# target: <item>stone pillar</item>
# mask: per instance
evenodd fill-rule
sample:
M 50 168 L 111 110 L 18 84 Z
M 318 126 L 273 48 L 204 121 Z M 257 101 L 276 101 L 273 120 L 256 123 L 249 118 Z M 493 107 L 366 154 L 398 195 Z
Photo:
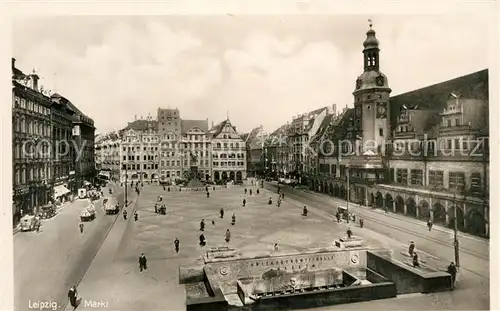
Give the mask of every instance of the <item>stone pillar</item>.
M 364 205 L 367 206 L 368 206 L 368 188 L 364 187 L 366 188 L 363 188 L 364 194 Z
M 467 230 L 468 223 L 467 216 L 467 206 L 465 202 L 463 204 L 463 209 L 464 221 L 463 225 L 465 230 Z
M 429 210 L 430 218 L 431 222 L 434 223 L 434 211 L 431 207 Z
M 407 215 L 407 205 L 404 201 L 403 207 L 404 205 L 404 215 Z
M 419 213 L 420 215 L 418 204 L 416 207 L 416 217 L 418 220 L 419 217 Z
M 392 202 L 393 208 L 393 212 L 396 213 L 396 202 L 394 199 Z
M 448 227 L 450 223 L 450 218 L 448 208 L 448 201 L 446 201 L 445 204 L 444 209 L 445 207 L 445 213 L 446 221 L 445 219 L 446 227 Z

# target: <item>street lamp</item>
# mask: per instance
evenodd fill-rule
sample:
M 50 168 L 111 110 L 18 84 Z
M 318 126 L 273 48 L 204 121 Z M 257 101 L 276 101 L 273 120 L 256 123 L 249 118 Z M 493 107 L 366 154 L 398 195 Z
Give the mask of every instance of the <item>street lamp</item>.
M 349 208 L 350 190 L 350 176 L 349 165 L 346 165 L 347 181 L 347 192 L 346 199 L 347 197 L 346 207 L 347 219 L 347 223 L 351 222 L 350 221 L 349 212 Z

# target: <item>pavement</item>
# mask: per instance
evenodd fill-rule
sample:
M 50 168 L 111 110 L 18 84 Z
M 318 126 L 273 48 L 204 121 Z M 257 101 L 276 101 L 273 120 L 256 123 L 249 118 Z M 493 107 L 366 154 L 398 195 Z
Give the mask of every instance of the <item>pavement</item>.
M 272 253 L 274 243 L 279 243 L 280 250 L 293 250 L 298 251 L 329 246 L 336 239 L 345 235 L 346 226 L 351 226 L 355 235 L 362 237 L 369 246 L 394 248 L 394 256 L 403 261 L 408 260 L 402 254 L 407 250 L 407 243 L 397 237 L 405 233 L 396 227 L 383 226 L 374 222 L 369 226 L 365 220 L 365 228 L 358 228 L 351 224 L 337 223 L 332 219 L 332 208 L 327 206 L 319 199 L 292 193 L 286 194 L 284 203 L 279 207 L 267 205 L 267 199 L 272 196 L 275 204 L 278 195 L 268 190 L 260 189 L 261 193 L 257 195 L 254 187 L 246 186 L 253 189 L 253 195 L 244 195 L 243 188 L 239 186 L 212 191 L 209 199 L 203 192 L 165 192 L 160 186 L 144 186 L 138 200 L 128 208 L 131 216 L 133 210 L 138 210 L 139 220 L 118 218 L 78 287 L 78 291 L 82 300 L 78 310 L 89 310 L 101 307 L 110 310 L 185 310 L 185 287 L 178 284 L 178 266 L 201 262 L 201 255 L 211 247 L 227 245 L 244 254 L 255 255 Z M 386 309 L 395 310 L 424 309 L 428 310 L 443 309 L 489 309 L 489 280 L 472 273 L 461 272 L 461 282 L 455 291 L 435 294 L 402 296 L 396 299 L 318 308 L 313 310 Z M 418 250 L 425 265 L 444 270 L 450 259 L 440 257 L 443 246 L 436 243 L 433 248 L 428 249 L 432 241 L 427 244 L 416 239 Z M 162 195 L 167 207 L 167 215 L 154 214 L 154 204 L 158 195 Z M 204 248 L 198 245 L 200 219 L 205 219 L 205 236 L 208 242 Z M 139 272 L 138 257 L 143 252 L 148 260 L 148 271 Z M 173 242 L 177 236 L 180 241 L 180 252 L 175 254 Z M 228 243 L 224 242 L 225 232 L 229 227 L 232 240 Z M 307 205 L 310 212 L 306 218 L 301 215 L 303 205 Z M 236 216 L 236 225 L 232 227 L 230 223 L 233 212 Z M 405 223 L 398 226 L 417 230 L 412 225 Z M 219 218 L 220 207 L 225 209 L 224 219 Z M 384 221 L 393 223 L 393 219 L 384 218 Z M 246 207 L 242 206 L 243 197 L 247 202 Z
M 55 303 L 61 310 L 67 302 L 67 292 L 70 286 L 79 282 L 92 261 L 101 244 L 112 225 L 115 217 L 104 215 L 101 204 L 102 200 L 96 201 L 96 219 L 90 222 L 86 222 L 84 226 L 84 232 L 80 233 L 78 225 L 80 221 L 79 216 L 84 207 L 88 204 L 89 200 L 77 200 L 62 209 L 52 218 L 43 220 L 40 232 L 21 232 L 13 236 L 14 254 L 14 310 L 27 310 L 34 306 L 34 302 L 48 302 Z M 115 189 L 119 200 L 123 201 L 123 193 Z M 106 188 L 105 197 L 109 195 Z

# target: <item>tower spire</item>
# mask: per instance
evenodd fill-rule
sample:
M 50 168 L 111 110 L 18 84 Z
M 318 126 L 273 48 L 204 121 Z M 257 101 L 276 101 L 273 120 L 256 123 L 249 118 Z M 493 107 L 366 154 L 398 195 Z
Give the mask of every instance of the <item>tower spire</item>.
M 372 30 L 373 23 L 371 18 L 369 19 L 368 19 L 370 30 Z

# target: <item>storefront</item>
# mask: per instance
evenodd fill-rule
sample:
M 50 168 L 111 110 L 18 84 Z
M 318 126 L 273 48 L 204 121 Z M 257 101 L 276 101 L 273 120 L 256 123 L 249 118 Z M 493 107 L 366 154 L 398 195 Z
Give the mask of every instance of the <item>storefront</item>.
M 21 217 L 29 212 L 29 205 L 31 197 L 30 194 L 29 187 L 22 187 L 24 188 L 15 189 L 13 195 L 13 208 L 12 212 L 13 220 L 13 225 L 15 226 L 18 224 Z

